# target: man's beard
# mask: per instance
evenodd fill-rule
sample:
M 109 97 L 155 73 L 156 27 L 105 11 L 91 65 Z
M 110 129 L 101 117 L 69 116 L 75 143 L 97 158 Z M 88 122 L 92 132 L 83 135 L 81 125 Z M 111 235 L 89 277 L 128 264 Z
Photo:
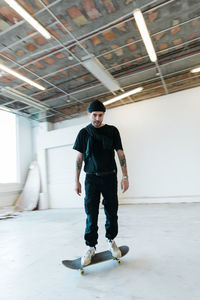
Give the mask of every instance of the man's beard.
M 93 121 L 92 124 L 94 127 L 98 128 L 102 125 L 102 121 Z

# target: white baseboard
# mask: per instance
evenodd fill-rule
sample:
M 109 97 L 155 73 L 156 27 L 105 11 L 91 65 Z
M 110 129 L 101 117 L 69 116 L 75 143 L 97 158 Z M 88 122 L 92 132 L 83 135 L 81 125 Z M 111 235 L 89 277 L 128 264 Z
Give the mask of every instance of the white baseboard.
M 135 197 L 119 198 L 119 203 L 120 205 L 131 204 L 150 204 L 175 203 L 200 203 L 200 195 L 197 195 L 193 196 L 182 196 L 156 197 Z

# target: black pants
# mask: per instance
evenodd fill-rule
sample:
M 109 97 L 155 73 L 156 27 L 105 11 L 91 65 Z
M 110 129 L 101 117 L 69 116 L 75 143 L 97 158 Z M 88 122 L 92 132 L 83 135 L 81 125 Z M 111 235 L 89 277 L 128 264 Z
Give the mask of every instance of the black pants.
M 118 208 L 117 183 L 117 177 L 116 173 L 106 175 L 102 176 L 97 176 L 93 174 L 86 174 L 85 185 L 85 211 L 87 215 L 86 223 L 85 236 L 86 245 L 93 247 L 97 244 L 98 236 L 98 216 L 99 212 L 100 196 L 102 192 L 103 200 L 104 209 L 106 217 L 106 222 L 105 226 L 106 232 L 106 238 L 113 240 L 117 236 L 118 230 L 118 218 L 117 214 Z

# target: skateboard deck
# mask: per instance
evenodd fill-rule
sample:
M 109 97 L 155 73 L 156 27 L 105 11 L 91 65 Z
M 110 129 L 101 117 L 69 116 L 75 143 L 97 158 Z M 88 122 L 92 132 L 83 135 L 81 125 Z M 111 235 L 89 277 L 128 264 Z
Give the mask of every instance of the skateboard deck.
M 90 264 L 85 266 L 82 266 L 81 261 L 81 257 L 78 258 L 73 260 L 64 260 L 62 261 L 63 265 L 71 269 L 78 270 L 80 270 L 80 274 L 84 274 L 84 268 L 99 263 L 110 260 L 116 260 L 119 264 L 121 261 L 120 259 L 128 253 L 129 249 L 129 247 L 127 246 L 120 246 L 119 248 L 121 252 L 121 256 L 120 258 L 114 258 L 109 250 L 97 253 L 93 256 Z

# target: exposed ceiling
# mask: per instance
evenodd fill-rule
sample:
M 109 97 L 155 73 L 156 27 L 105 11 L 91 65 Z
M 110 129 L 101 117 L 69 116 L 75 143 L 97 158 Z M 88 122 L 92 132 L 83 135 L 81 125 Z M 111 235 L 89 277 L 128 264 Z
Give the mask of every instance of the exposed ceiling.
M 10 108 L 14 113 L 23 115 L 27 117 L 41 121 L 57 122 L 76 117 L 85 112 L 88 105 L 92 100 L 97 99 L 104 101 L 113 97 L 113 93 L 94 77 L 82 64 L 83 57 L 94 54 L 118 82 L 121 89 L 116 94 L 141 86 L 145 89 L 141 92 L 107 106 L 114 107 L 171 93 L 200 85 L 200 73 L 190 73 L 191 68 L 200 66 L 200 0 L 170 0 L 166 1 L 130 0 L 76 0 L 72 1 L 60 0 L 55 1 L 51 0 L 17 0 L 20 4 L 42 24 L 52 35 L 51 39 L 47 40 L 38 33 L 11 8 L 4 1 L 0 0 L 0 62 L 44 86 L 46 91 L 41 91 L 6 73 L 0 72 L 0 87 L 9 87 L 49 105 L 50 109 L 46 112 L 39 112 L 36 108 L 30 107 L 14 99 L 12 100 L 0 93 L 0 104 Z M 132 13 L 134 8 L 141 8 L 158 57 L 158 64 L 152 63 L 147 54 Z

